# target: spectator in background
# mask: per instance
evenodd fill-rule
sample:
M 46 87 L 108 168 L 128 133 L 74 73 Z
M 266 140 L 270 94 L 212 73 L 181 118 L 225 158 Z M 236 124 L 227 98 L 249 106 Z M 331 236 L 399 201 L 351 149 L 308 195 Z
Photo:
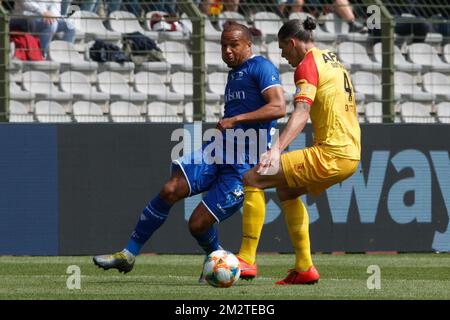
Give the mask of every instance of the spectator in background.
M 48 58 L 48 51 L 50 43 L 56 32 L 63 32 L 63 40 L 73 43 L 75 39 L 75 26 L 61 16 L 61 0 L 34 1 L 19 0 L 15 2 L 13 14 L 10 21 L 10 31 L 21 31 L 31 33 L 39 37 L 43 56 L 44 58 Z

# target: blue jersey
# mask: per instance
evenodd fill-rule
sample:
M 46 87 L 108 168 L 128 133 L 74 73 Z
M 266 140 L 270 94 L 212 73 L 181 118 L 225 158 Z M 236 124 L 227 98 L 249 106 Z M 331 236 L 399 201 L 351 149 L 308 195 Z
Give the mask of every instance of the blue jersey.
M 227 118 L 246 113 L 256 111 L 267 103 L 263 97 L 262 93 L 266 90 L 274 86 L 281 86 L 278 69 L 274 66 L 272 62 L 261 56 L 253 56 L 238 67 L 229 71 L 227 84 L 226 84 L 224 97 L 225 103 L 224 114 L 224 118 Z M 271 129 L 276 126 L 276 120 L 272 121 L 240 124 L 236 125 L 235 129 L 255 129 L 257 133 L 257 138 L 259 141 L 259 130 L 264 130 L 267 138 L 265 149 L 270 146 L 271 136 Z
M 244 173 L 251 169 L 258 161 L 258 154 L 252 160 L 252 146 L 264 144 L 264 150 L 259 150 L 264 152 L 267 148 L 270 138 L 271 129 L 275 127 L 277 121 L 267 121 L 267 122 L 239 124 L 233 129 L 226 130 L 236 134 L 241 129 L 248 133 L 251 129 L 255 129 L 256 133 L 251 139 L 240 140 L 236 139 L 227 139 L 227 133 L 223 137 L 223 152 L 221 156 L 211 151 L 211 156 L 218 162 L 200 161 L 196 163 L 195 159 L 212 160 L 204 158 L 206 149 L 214 145 L 212 141 L 203 145 L 202 148 L 177 160 L 172 161 L 174 168 L 180 168 L 186 178 L 189 188 L 189 196 L 196 195 L 208 191 L 202 202 L 218 222 L 225 220 L 241 208 L 244 198 L 242 179 Z M 281 85 L 277 68 L 268 60 L 260 56 L 254 56 L 246 61 L 240 66 L 230 71 L 228 76 L 228 80 L 225 90 L 225 113 L 223 117 L 227 118 L 257 110 L 267 103 L 261 94 L 271 87 Z M 267 140 L 259 137 L 260 129 L 265 133 Z M 230 155 L 227 146 L 230 142 L 234 160 Z M 228 160 L 233 160 L 231 164 Z

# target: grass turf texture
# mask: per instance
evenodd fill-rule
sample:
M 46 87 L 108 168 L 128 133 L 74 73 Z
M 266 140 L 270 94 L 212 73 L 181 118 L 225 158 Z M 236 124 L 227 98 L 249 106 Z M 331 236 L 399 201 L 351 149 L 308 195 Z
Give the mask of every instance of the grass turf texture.
M 319 254 L 312 257 L 321 275 L 319 283 L 312 286 L 278 286 L 273 283 L 284 277 L 288 268 L 293 265 L 294 255 L 258 255 L 259 277 L 249 282 L 241 280 L 233 287 L 225 289 L 211 287 L 197 282 L 204 257 L 199 255 L 151 255 L 138 257 L 133 271 L 124 275 L 115 270 L 103 271 L 92 264 L 92 257 L 0 257 L 0 299 L 182 299 L 201 299 L 206 300 L 221 299 L 393 299 L 450 299 L 450 254 L 351 254 L 339 255 Z M 66 272 L 68 265 L 78 265 L 81 270 L 81 290 L 67 290 L 66 283 L 69 276 Z M 379 265 L 381 272 L 381 290 L 371 290 L 367 289 L 367 280 L 370 275 L 366 272 L 369 265 Z

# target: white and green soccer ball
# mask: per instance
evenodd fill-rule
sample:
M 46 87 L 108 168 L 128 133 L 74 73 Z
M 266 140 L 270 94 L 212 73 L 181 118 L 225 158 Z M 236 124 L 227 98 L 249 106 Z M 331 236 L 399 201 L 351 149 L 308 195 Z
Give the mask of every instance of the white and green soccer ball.
M 216 250 L 208 255 L 205 260 L 203 268 L 203 274 L 207 282 L 212 286 L 216 287 L 227 288 L 231 286 L 236 283 L 239 279 L 240 275 L 240 266 L 239 261 L 236 256 L 232 253 L 228 251 L 224 250 Z

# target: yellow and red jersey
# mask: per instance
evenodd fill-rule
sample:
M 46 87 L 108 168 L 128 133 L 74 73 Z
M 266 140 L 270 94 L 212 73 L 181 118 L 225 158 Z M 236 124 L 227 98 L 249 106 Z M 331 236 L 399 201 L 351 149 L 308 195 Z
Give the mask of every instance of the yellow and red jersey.
M 294 79 L 296 85 L 295 102 L 307 102 L 311 107 L 310 116 L 314 131 L 314 145 L 320 145 L 325 151 L 339 157 L 359 161 L 361 148 L 360 143 L 360 129 L 357 114 L 354 92 L 350 77 L 343 65 L 338 60 L 336 54 L 328 50 L 321 50 L 315 47 L 306 52 L 305 57 L 295 70 Z

